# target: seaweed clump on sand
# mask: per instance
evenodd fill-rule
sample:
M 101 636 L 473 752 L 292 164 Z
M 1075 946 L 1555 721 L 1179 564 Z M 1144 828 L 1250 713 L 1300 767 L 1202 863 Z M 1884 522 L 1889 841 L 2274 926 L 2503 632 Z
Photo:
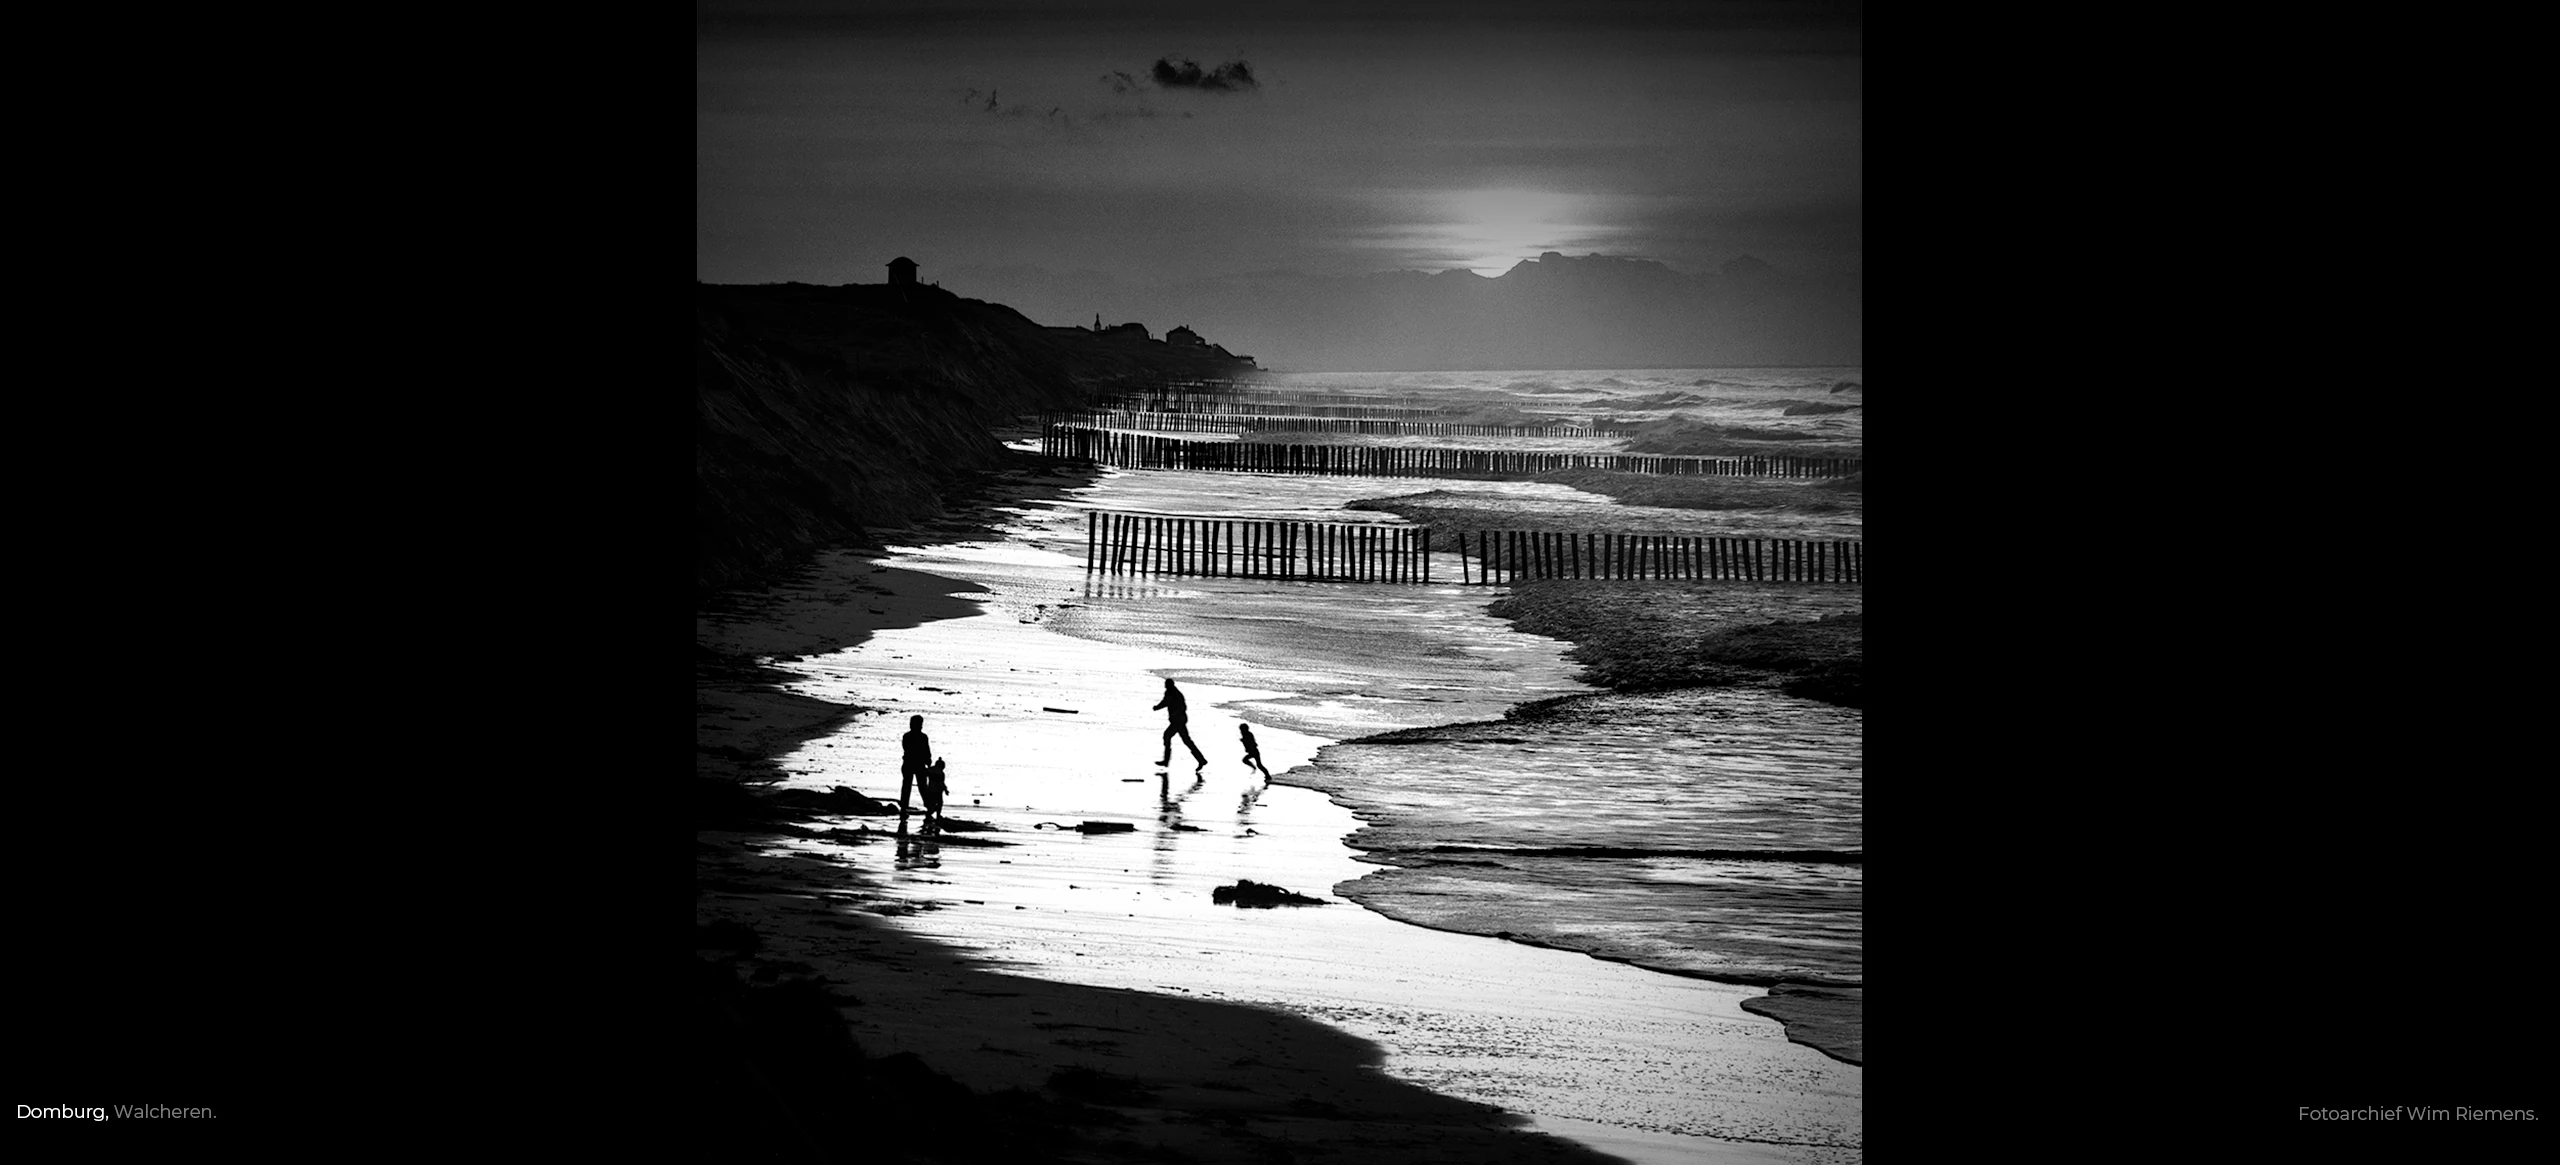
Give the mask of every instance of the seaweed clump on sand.
M 1265 908 L 1283 905 L 1325 905 L 1324 900 L 1298 894 L 1281 887 L 1240 879 L 1236 884 L 1213 888 L 1213 902 L 1251 908 Z

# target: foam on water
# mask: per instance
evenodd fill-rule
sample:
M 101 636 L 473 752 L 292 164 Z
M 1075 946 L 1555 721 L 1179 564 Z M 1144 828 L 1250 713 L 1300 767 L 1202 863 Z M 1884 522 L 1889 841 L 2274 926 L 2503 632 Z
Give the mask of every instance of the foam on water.
M 899 923 L 1057 978 L 1278 1003 L 1380 1041 L 1396 1074 L 1450 1092 L 1551 1116 L 1590 1116 L 1620 1128 L 1856 1150 L 1858 1071 L 1785 1043 L 1773 1022 L 1675 993 L 1656 1019 L 1616 1016 L 1602 998 L 1650 993 L 1612 975 L 1682 981 L 1617 967 L 1586 1009 L 1541 1016 L 1538 1002 L 1596 983 L 1562 951 L 1555 977 L 1434 994 L 1429 983 L 1383 983 L 1357 965 L 1413 949 L 1396 926 L 1317 958 L 1286 984 L 1249 964 L 1269 957 L 1275 927 L 1341 945 L 1343 921 L 1207 912 L 1208 872 L 1341 894 L 1394 918 L 1467 934 L 1514 936 L 1671 972 L 1747 981 L 1860 981 L 1860 713 L 1756 690 L 1605 695 L 1578 681 L 1556 642 L 1522 634 L 1482 610 L 1507 589 L 1460 586 L 1457 558 L 1437 555 L 1432 586 L 1085 574 L 1086 510 L 1393 525 L 1400 519 L 1342 504 L 1443 488 L 1467 493 L 1467 505 L 1569 515 L 1619 504 L 1563 485 L 1116 470 L 1064 499 L 1012 509 L 1001 541 L 896 547 L 894 564 L 966 581 L 983 615 L 886 632 L 850 651 L 784 662 L 801 694 L 882 709 L 783 758 L 794 784 L 894 793 L 898 731 L 918 712 L 952 766 L 952 816 L 987 821 L 1019 849 L 941 852 L 901 846 L 896 869 L 921 912 Z M 1370 387 L 1481 399 L 1530 376 L 1582 393 L 1683 391 L 1741 406 L 1773 396 L 1822 397 L 1847 370 L 1438 374 L 1437 383 L 1372 377 Z M 1191 695 L 1195 737 L 1214 764 L 1199 777 L 1149 766 L 1163 719 L 1150 709 L 1153 676 L 1175 677 Z M 1734 618 L 1801 617 L 1858 606 L 1857 590 L 1720 584 Z M 1857 537 L 1854 517 L 1661 510 L 1662 533 L 1739 532 L 1780 516 L 1811 536 Z M 1280 783 L 1264 788 L 1236 762 L 1235 722 L 1250 722 Z M 1116 842 L 1041 827 L 1085 819 L 1129 822 L 1140 832 Z M 997 880 L 998 854 L 1067 875 L 1052 883 Z M 1417 726 L 1441 729 L 1418 743 L 1337 743 Z M 965 904 L 949 891 L 955 861 L 979 869 Z M 1540 716 L 1503 721 L 1515 705 L 1576 696 Z M 1333 885 L 1307 884 L 1309 854 L 1323 855 Z
M 1395 741 L 1330 745 L 1312 768 L 1290 778 L 1335 793 L 1369 822 L 1351 842 L 1387 868 L 1338 890 L 1400 920 L 1473 933 L 1502 933 L 1669 971 L 1768 985 L 1783 979 L 1845 985 L 1862 981 L 1861 713 L 1764 691 L 1692 689 L 1665 693 L 1583 697 L 1533 718 L 1446 729 Z

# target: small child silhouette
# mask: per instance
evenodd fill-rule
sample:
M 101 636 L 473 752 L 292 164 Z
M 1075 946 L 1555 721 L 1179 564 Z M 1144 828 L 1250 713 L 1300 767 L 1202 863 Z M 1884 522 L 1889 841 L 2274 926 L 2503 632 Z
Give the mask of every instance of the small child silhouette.
M 1239 729 L 1244 752 L 1244 762 L 1260 771 L 1266 781 L 1270 780 L 1270 775 L 1261 758 L 1257 742 L 1249 726 L 1240 724 Z
M 941 824 L 946 785 L 946 761 L 937 757 L 934 763 L 921 774 L 921 790 L 925 813 L 923 828 L 938 832 Z

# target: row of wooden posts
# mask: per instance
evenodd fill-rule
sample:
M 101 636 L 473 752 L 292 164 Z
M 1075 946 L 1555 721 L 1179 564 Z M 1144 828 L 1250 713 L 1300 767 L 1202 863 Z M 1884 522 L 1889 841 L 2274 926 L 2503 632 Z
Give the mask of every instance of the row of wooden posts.
M 1135 514 L 1088 512 L 1088 573 L 1119 574 L 1136 573 L 1344 581 L 1429 582 L 1430 538 L 1426 528 L 1291 521 L 1212 519 Z
M 1283 416 L 1240 413 L 1183 413 L 1124 411 L 1043 415 L 1042 425 L 1164 432 L 1214 432 L 1241 433 L 1246 431 L 1349 432 L 1367 435 L 1425 436 L 1564 437 L 1623 437 L 1632 430 L 1596 430 L 1586 426 L 1563 424 L 1530 427 L 1466 424 L 1447 422 L 1335 417 Z
M 1274 397 L 1258 401 L 1225 397 L 1203 398 L 1167 397 L 1139 394 L 1107 403 L 1116 410 L 1195 414 L 1425 420 L 1445 414 L 1438 406 L 1391 406 L 1375 404 L 1327 404 L 1301 397 Z M 1338 397 L 1330 399 L 1349 401 L 1375 398 Z
M 1219 519 L 1088 511 L 1087 572 L 1374 582 L 1431 582 L 1431 536 L 1429 528 L 1291 521 Z M 1666 536 L 1535 531 L 1478 531 L 1471 554 L 1465 533 L 1457 539 L 1462 583 L 1493 585 L 1530 578 L 1783 581 L 1863 583 L 1863 550 L 1859 541 Z
M 1585 468 L 1649 474 L 1805 478 L 1839 477 L 1861 472 L 1861 459 L 1764 456 L 1724 458 L 1641 454 L 1600 454 L 1394 446 L 1362 446 L 1202 441 L 1051 423 L 1043 427 L 1042 450 L 1046 455 L 1091 461 L 1116 467 L 1333 475 L 1405 477 L 1521 475 Z
M 1862 541 L 1668 536 L 1530 531 L 1478 532 L 1475 548 L 1477 566 L 1463 582 L 1497 584 L 1527 578 L 1583 578 L 1637 580 L 1712 580 L 1863 583 L 1863 546 Z M 1459 544 L 1463 563 L 1467 540 L 1462 533 Z

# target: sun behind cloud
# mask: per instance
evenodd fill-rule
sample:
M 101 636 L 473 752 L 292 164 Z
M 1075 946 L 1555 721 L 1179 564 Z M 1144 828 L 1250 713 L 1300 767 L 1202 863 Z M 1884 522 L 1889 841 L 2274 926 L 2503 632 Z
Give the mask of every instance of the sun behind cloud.
M 1521 261 L 1546 251 L 1587 250 L 1612 242 L 1618 230 L 1607 223 L 1605 200 L 1592 196 L 1513 186 L 1427 192 L 1399 197 L 1401 224 L 1378 234 L 1369 245 L 1394 252 L 1398 267 L 1438 271 L 1460 267 L 1487 276 L 1499 276 Z
M 1607 229 L 1596 220 L 1598 207 L 1581 195 L 1521 188 L 1495 188 L 1451 193 L 1442 199 L 1443 224 L 1438 231 L 1445 247 L 1460 257 L 1460 265 L 1484 275 L 1500 275 L 1522 259 L 1550 250 L 1585 244 Z

